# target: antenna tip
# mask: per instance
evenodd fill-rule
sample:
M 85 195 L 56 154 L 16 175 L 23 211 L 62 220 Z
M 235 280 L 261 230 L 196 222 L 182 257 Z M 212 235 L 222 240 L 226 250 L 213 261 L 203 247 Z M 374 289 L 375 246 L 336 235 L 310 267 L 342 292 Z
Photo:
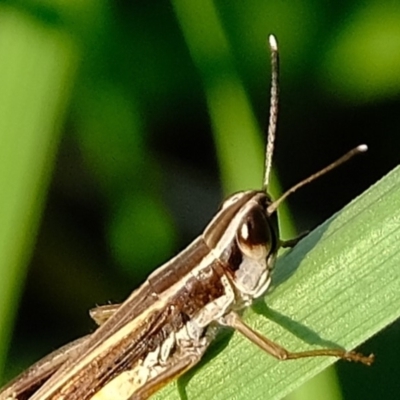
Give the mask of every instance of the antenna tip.
M 368 150 L 368 146 L 366 144 L 362 144 L 360 145 L 356 147 L 358 148 L 356 148 L 358 152 L 366 152 Z
M 274 35 L 270 34 L 272 35 L 269 35 L 269 45 L 271 49 L 271 51 L 276 52 L 277 52 L 278 48 L 277 41 Z

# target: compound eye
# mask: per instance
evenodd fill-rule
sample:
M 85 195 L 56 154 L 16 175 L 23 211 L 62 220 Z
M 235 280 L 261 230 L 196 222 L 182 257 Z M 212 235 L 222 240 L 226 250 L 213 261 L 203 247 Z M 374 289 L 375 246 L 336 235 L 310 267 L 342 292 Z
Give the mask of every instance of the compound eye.
M 247 256 L 253 259 L 257 259 L 266 258 L 271 251 L 273 239 L 271 233 L 270 224 L 261 207 L 255 207 L 247 214 L 238 230 L 236 235 L 237 243 L 241 251 Z

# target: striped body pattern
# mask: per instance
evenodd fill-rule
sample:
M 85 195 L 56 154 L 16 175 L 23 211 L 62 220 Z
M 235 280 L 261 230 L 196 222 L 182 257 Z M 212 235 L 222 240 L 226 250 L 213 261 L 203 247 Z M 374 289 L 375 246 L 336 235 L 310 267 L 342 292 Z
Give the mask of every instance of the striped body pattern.
M 148 280 L 121 305 L 100 307 L 94 310 L 91 316 L 101 324 L 97 330 L 81 344 L 77 352 L 28 399 L 35 400 L 59 400 L 63 399 L 86 400 L 119 400 L 144 398 L 167 381 L 157 382 L 176 367 L 182 373 L 199 361 L 215 335 L 219 324 L 223 323 L 223 317 L 232 310 L 241 310 L 267 290 L 271 280 L 270 271 L 273 265 L 278 244 L 277 223 L 272 224 L 266 213 L 270 200 L 263 191 L 248 191 L 235 194 L 226 200 L 219 211 L 202 234 L 184 250 L 149 276 Z M 11 398 L 21 400 L 27 397 L 13 386 L 13 393 L 6 390 L 0 396 L 1 400 Z M 140 394 L 144 386 L 146 393 Z

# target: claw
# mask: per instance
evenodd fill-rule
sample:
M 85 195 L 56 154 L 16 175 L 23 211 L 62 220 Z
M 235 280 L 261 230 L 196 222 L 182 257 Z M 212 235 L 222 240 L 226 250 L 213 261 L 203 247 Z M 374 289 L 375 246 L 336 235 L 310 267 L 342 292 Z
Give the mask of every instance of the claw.
M 347 361 L 359 362 L 368 366 L 369 366 L 374 362 L 375 358 L 374 354 L 371 353 L 368 357 L 360 353 L 352 351 L 351 351 L 347 353 L 346 353 L 344 357 Z

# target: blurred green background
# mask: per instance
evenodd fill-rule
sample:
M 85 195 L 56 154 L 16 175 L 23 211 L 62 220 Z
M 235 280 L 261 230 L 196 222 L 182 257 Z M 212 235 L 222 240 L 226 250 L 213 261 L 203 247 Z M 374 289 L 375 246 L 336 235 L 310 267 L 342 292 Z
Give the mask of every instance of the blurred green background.
M 196 237 L 218 207 L 223 196 L 234 190 L 260 187 L 263 165 L 262 131 L 268 118 L 270 70 L 266 39 L 271 32 L 279 39 L 281 63 L 281 95 L 275 163 L 281 186 L 287 188 L 361 142 L 369 144 L 370 152 L 304 189 L 287 201 L 297 231 L 314 228 L 398 164 L 400 141 L 400 3 L 396 1 L 254 1 L 153 2 L 141 1 L 9 1 L 0 1 L 0 377 L 2 383 L 51 350 L 94 329 L 86 311 L 95 305 L 121 301 L 153 270 Z M 397 322 L 362 347 L 377 354 L 377 363 L 369 369 L 343 363 L 337 365 L 339 384 L 316 383 L 324 398 L 347 399 L 399 398 L 400 326 Z M 289 398 L 323 398 L 305 388 Z

